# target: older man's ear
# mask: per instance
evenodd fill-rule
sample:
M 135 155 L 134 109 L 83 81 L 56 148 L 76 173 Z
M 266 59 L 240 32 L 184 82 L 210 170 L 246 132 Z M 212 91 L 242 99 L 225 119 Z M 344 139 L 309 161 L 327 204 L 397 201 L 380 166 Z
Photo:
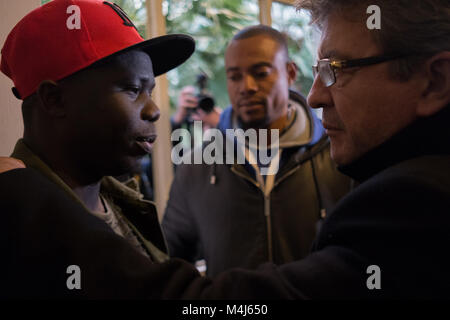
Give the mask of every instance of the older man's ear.
M 450 51 L 445 51 L 436 54 L 427 60 L 425 67 L 423 72 L 425 83 L 423 92 L 417 108 L 417 113 L 419 116 L 426 117 L 436 113 L 450 104 Z
M 7 157 L 0 157 L 0 173 L 6 172 L 14 169 L 25 168 L 26 168 L 25 164 L 20 160 L 15 158 Z

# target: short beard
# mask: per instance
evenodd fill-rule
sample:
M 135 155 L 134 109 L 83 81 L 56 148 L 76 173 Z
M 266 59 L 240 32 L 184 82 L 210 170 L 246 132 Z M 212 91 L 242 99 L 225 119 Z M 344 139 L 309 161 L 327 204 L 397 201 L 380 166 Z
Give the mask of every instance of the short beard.
M 267 128 L 268 124 L 267 121 L 267 117 L 261 118 L 263 119 L 248 122 L 244 122 L 240 116 L 238 116 L 238 121 L 239 127 L 245 130 L 250 129 L 260 129 Z

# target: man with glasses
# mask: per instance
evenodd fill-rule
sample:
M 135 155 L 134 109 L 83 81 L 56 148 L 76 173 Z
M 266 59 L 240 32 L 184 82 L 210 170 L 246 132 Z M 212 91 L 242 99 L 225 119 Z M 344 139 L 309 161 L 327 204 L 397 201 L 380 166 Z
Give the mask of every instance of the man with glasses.
M 450 298 L 450 257 L 447 252 L 450 241 L 450 104 L 450 3 L 446 0 L 374 1 L 381 9 L 381 29 L 368 30 L 366 8 L 375 3 L 371 0 L 302 0 L 297 2 L 298 9 L 308 9 L 322 33 L 318 54 L 319 61 L 314 68 L 316 76 L 307 101 L 314 108 L 323 108 L 323 124 L 331 140 L 331 155 L 341 171 L 361 183 L 341 200 L 325 221 L 316 239 L 312 252 L 304 259 L 277 267 L 271 264 L 262 265 L 254 271 L 234 270 L 222 273 L 212 280 L 193 279 L 184 282 L 183 297 L 245 298 L 337 299 Z
M 447 0 L 371 1 L 359 0 L 299 0 L 296 8 L 310 10 L 314 22 L 322 33 L 318 53 L 319 62 L 313 67 L 315 79 L 307 100 L 312 108 L 323 108 L 323 124 L 331 141 L 331 155 L 341 171 L 361 183 L 342 200 L 324 222 L 311 254 L 304 259 L 278 267 L 267 264 L 252 272 L 236 271 L 224 273 L 203 289 L 203 293 L 209 296 L 244 297 L 334 299 L 389 298 L 450 298 L 450 258 L 447 252 L 450 239 L 450 4 Z M 368 30 L 366 23 L 368 6 L 377 4 L 381 12 L 381 29 Z
M 331 140 L 331 155 L 341 171 L 361 183 L 341 201 L 325 221 L 315 243 L 312 253 L 304 259 L 278 267 L 268 264 L 261 266 L 255 271 L 232 271 L 221 274 L 202 289 L 204 295 L 216 297 L 242 297 L 336 299 L 385 298 L 450 298 L 450 288 L 448 244 L 450 240 L 450 76 L 450 3 L 446 0 L 375 1 L 347 0 L 302 0 L 297 2 L 297 8 L 309 10 L 322 33 L 318 54 L 319 61 L 313 68 L 316 76 L 307 101 L 314 108 L 323 108 L 323 124 Z M 369 30 L 366 25 L 368 6 L 377 4 L 381 10 L 381 29 Z

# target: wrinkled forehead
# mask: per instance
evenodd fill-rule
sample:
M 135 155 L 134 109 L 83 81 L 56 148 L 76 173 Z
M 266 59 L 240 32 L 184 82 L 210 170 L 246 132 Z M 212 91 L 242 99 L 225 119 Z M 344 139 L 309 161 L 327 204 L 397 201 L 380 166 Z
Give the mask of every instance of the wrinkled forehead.
M 355 11 L 356 16 L 348 13 L 344 14 L 332 13 L 322 20 L 320 41 L 318 49 L 318 59 L 328 58 L 343 59 L 351 59 L 360 58 L 380 53 L 381 49 L 375 40 L 375 36 L 373 32 L 367 28 L 366 23 L 367 15 L 357 14 L 360 11 Z

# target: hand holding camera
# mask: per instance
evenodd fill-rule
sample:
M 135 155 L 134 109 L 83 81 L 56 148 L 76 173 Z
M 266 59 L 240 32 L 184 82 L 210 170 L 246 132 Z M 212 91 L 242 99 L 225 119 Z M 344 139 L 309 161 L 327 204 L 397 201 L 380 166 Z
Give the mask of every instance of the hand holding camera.
M 178 98 L 178 103 L 177 110 L 173 117 L 173 122 L 180 124 L 184 122 L 192 123 L 194 121 L 202 121 L 209 127 L 215 127 L 219 121 L 221 109 L 216 107 L 215 104 L 214 98 L 206 92 L 207 77 L 202 73 L 197 76 L 197 89 L 192 86 L 187 86 L 182 89 Z

